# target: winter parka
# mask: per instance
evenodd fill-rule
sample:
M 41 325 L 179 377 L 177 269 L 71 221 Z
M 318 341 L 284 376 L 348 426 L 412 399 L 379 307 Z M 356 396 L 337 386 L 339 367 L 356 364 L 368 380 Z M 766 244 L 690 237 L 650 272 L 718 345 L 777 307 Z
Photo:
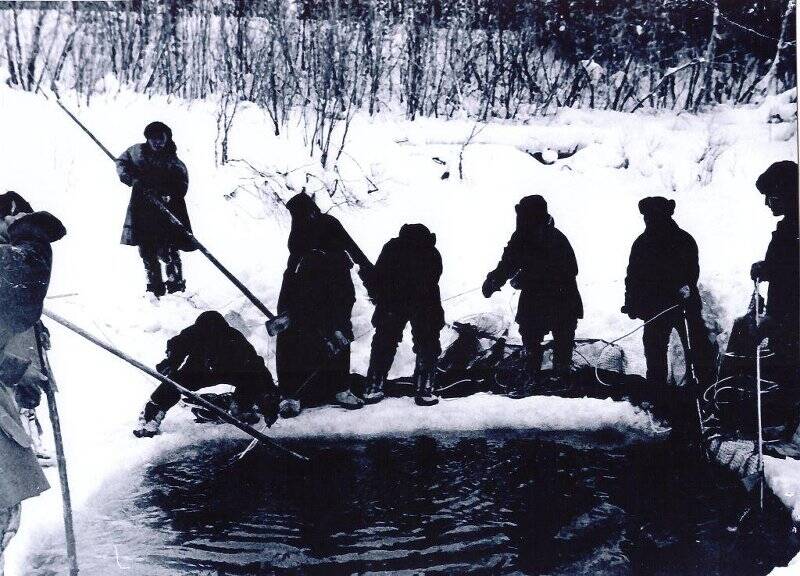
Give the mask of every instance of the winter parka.
M 121 182 L 133 188 L 128 207 L 121 237 L 121 243 L 126 245 L 159 247 L 165 245 L 169 245 L 183 251 L 193 251 L 196 247 L 188 235 L 172 223 L 148 198 L 149 193 L 162 200 L 167 208 L 182 224 L 187 231 L 192 232 L 185 200 L 188 187 L 188 174 L 185 164 L 177 157 L 175 143 L 169 140 L 163 151 L 155 152 L 146 142 L 130 146 L 116 161 L 117 172 Z
M 549 217 L 541 240 L 534 239 L 523 222 L 519 218 L 517 229 L 512 235 L 496 268 L 488 275 L 500 286 L 511 278 L 513 285 L 519 288 L 521 292 L 516 318 L 518 323 L 532 323 L 549 326 L 571 319 L 583 318 L 583 306 L 576 279 L 578 272 L 577 261 L 570 242 L 562 232 L 555 227 L 553 219 Z
M 669 307 L 683 302 L 678 290 L 688 285 L 692 293 L 686 303 L 687 311 L 699 312 L 701 305 L 697 284 L 699 275 L 698 247 L 693 237 L 687 232 L 681 229 L 673 219 L 667 217 L 662 224 L 648 226 L 632 245 L 625 283 L 625 307 L 628 313 L 636 318 L 647 320 Z

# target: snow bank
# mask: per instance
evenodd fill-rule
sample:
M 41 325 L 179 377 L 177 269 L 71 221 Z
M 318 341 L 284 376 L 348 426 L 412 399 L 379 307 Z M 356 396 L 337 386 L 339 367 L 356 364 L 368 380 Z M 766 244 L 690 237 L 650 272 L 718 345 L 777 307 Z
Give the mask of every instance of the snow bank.
M 749 264 L 762 258 L 775 223 L 752 183 L 771 162 L 796 157 L 796 121 L 774 124 L 773 102 L 759 108 L 718 108 L 703 115 L 665 113 L 657 116 L 566 110 L 519 125 L 494 124 L 476 129 L 471 121 L 423 119 L 411 123 L 392 117 L 356 117 L 337 169 L 323 169 L 304 147 L 302 129 L 292 122 L 287 133 L 275 138 L 266 115 L 250 105 L 242 106 L 230 134 L 229 157 L 246 161 L 218 167 L 214 164 L 215 106 L 210 102 L 187 103 L 123 93 L 109 99 L 96 98 L 89 107 L 67 102 L 114 154 L 140 140 L 144 124 L 157 119 L 169 124 L 191 177 L 187 205 L 197 237 L 271 308 L 275 305 L 287 252 L 288 214 L 270 198 L 286 199 L 305 185 L 323 208 L 338 216 L 371 260 L 404 222 L 422 222 L 436 233 L 445 264 L 441 284 L 448 322 L 476 312 L 493 312 L 512 319 L 518 294 L 508 286 L 486 301 L 477 288 L 496 263 L 514 227 L 513 205 L 525 194 L 540 193 L 546 198 L 557 225 L 572 241 L 581 271 L 578 280 L 586 311 L 577 336 L 610 339 L 637 326 L 620 312 L 629 247 L 643 227 L 636 202 L 646 195 L 663 195 L 677 200 L 676 219 L 699 243 L 701 275 L 710 322 L 719 325 L 722 342 L 733 318 L 745 310 L 750 295 Z M 118 182 L 113 165 L 53 102 L 1 87 L 0 118 L 8 143 L 0 160 L 4 189 L 13 189 L 62 218 L 70 233 L 53 247 L 56 256 L 50 295 L 77 294 L 47 301 L 52 309 L 152 366 L 160 359 L 166 339 L 194 320 L 202 308 L 236 315 L 236 322 L 274 369 L 274 342 L 266 335 L 261 314 L 197 252 L 185 255 L 185 274 L 194 299 L 168 298 L 155 308 L 143 300 L 144 274 L 136 250 L 117 244 L 130 191 Z M 111 473 L 130 470 L 181 443 L 195 442 L 209 434 L 237 434 L 228 427 L 193 427 L 179 409 L 167 417 L 162 438 L 139 442 L 129 432 L 155 383 L 118 360 L 48 322 L 53 333 L 52 360 L 61 390 L 59 397 L 74 495 L 78 509 Z M 507 428 L 618 430 L 635 436 L 658 434 L 646 416 L 624 403 L 586 399 L 534 398 L 518 402 L 482 395 L 422 410 L 399 398 L 352 414 L 333 409 L 313 410 L 273 428 L 276 436 L 403 434 L 435 430 Z M 25 549 L 44 524 L 57 525 L 58 490 L 25 503 L 22 531 L 9 549 L 8 574 L 22 573 Z M 372 308 L 355 274 L 358 301 L 354 310 L 353 370 L 365 373 L 368 362 Z M 768 460 L 767 471 L 771 485 L 798 517 L 797 463 Z M 642 373 L 644 365 L 639 335 L 622 342 L 632 371 Z M 398 352 L 392 375 L 411 373 L 413 361 L 409 334 Z M 575 151 L 575 155 L 545 165 L 530 156 L 537 151 Z M 342 189 L 360 206 L 342 206 Z M 459 180 L 459 155 L 464 178 Z

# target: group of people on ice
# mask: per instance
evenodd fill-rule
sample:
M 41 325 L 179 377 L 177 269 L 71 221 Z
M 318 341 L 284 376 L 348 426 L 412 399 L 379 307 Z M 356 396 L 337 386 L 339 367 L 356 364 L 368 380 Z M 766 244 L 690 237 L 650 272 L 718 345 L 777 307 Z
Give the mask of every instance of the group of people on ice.
M 236 387 L 228 406 L 231 414 L 247 423 L 257 421 L 259 411 L 270 426 L 279 416 L 295 416 L 303 406 L 334 402 L 351 410 L 383 400 L 388 372 L 407 323 L 411 325 L 416 362 L 414 374 L 415 402 L 425 407 L 438 403 L 436 378 L 444 316 L 438 284 L 443 266 L 435 235 L 422 224 L 406 224 L 384 246 L 374 266 L 334 217 L 321 212 L 310 197 L 301 192 L 285 203 L 293 221 L 288 240 L 289 256 L 278 303 L 278 315 L 288 319 L 288 327 L 278 334 L 276 347 L 277 387 L 264 361 L 252 345 L 216 311 L 202 312 L 194 323 L 169 340 L 157 371 L 192 391 L 224 382 Z M 0 194 L 0 458 L 7 473 L 0 474 L 0 554 L 18 525 L 20 502 L 48 488 L 32 447 L 31 430 L 22 425 L 38 402 L 40 388 L 50 385 L 42 362 L 48 339 L 39 319 L 49 283 L 52 258 L 51 243 L 66 235 L 63 225 L 51 213 L 35 211 L 18 193 Z M 643 336 L 649 385 L 666 386 L 668 337 L 673 329 L 679 333 L 696 380 L 689 391 L 703 400 L 716 379 L 716 350 L 703 321 L 698 285 L 698 250 L 694 239 L 673 220 L 675 201 L 651 196 L 638 202 L 646 229 L 632 244 L 622 313 L 646 321 Z M 516 229 L 481 289 L 487 299 L 509 281 L 521 291 L 516 317 L 526 360 L 526 377 L 507 395 L 518 399 L 535 394 L 545 380 L 542 370 L 542 339 L 551 332 L 554 340 L 554 369 L 546 378 L 548 385 L 569 387 L 575 331 L 584 310 L 577 283 L 578 266 L 570 241 L 556 228 L 543 197 L 531 194 L 516 204 Z M 177 156 L 170 127 L 157 121 L 145 127 L 145 142 L 128 148 L 117 160 L 118 178 L 132 189 L 121 242 L 138 246 L 145 270 L 147 291 L 153 299 L 186 289 L 179 252 L 196 248 L 184 199 L 188 189 L 188 172 Z M 770 282 L 765 314 L 757 323 L 737 323 L 731 342 L 738 338 L 755 347 L 768 338 L 771 372 L 782 393 L 775 407 L 785 435 L 798 425 L 799 304 L 798 167 L 795 162 L 776 162 L 755 183 L 775 217 L 782 216 L 763 260 L 752 265 L 753 280 Z M 740 454 L 743 438 L 754 431 L 731 415 L 745 396 L 739 395 L 731 402 L 700 402 L 700 417 L 708 448 L 717 460 L 734 466 L 749 466 L 749 456 Z M 354 336 L 350 318 L 356 295 L 350 272 L 354 264 L 375 307 L 370 361 L 363 395 L 351 391 L 350 346 Z M 136 436 L 155 436 L 167 411 L 181 399 L 177 390 L 163 382 L 146 402 L 135 431 Z M 763 309 L 755 297 L 755 311 Z

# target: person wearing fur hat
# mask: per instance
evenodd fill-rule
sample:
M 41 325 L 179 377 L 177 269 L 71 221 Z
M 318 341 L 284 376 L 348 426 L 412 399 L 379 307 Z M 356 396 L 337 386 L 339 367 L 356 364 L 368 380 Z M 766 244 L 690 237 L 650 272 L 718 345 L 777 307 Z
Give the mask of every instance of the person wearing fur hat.
M 11 388 L 17 385 L 28 386 L 23 377 L 30 361 L 8 353 L 8 342 L 17 335 L 30 329 L 39 321 L 50 280 L 52 263 L 52 244 L 67 233 L 60 221 L 48 212 L 18 212 L 0 219 L 0 236 L 6 240 L 0 244 L 0 301 L 3 305 L 0 309 L 0 461 L 4 470 L 0 477 L 0 572 L 2 572 L 2 554 L 7 544 L 18 528 L 22 501 L 40 494 L 49 487 L 31 447 L 31 441 L 19 419 L 19 408 L 14 400 Z M 2 202 L 10 198 L 6 195 Z
M 383 248 L 375 265 L 370 295 L 375 305 L 372 323 L 376 330 L 373 339 L 364 398 L 365 403 L 376 403 L 384 397 L 383 389 L 399 343 L 402 339 L 405 325 L 410 322 L 416 359 L 415 375 L 415 402 L 423 407 L 438 403 L 435 393 L 436 363 L 441 352 L 439 335 L 444 323 L 444 314 L 440 299 L 439 280 L 442 273 L 442 258 L 435 246 L 436 238 L 424 224 L 406 224 L 401 227 L 398 237 L 389 240 Z
M 693 237 L 679 227 L 672 217 L 676 206 L 675 201 L 660 197 L 646 197 L 639 202 L 638 206 L 644 220 L 645 230 L 634 242 L 631 249 L 625 284 L 625 301 L 621 311 L 633 319 L 649 320 L 673 306 L 678 306 L 644 326 L 643 335 L 644 352 L 647 366 L 647 381 L 660 389 L 667 384 L 667 360 L 669 339 L 673 328 L 679 334 L 685 353 L 689 354 L 684 318 L 684 313 L 688 324 L 692 359 L 701 390 L 713 382 L 716 357 L 716 346 L 711 340 L 701 314 L 702 305 L 697 285 L 699 276 L 698 247 Z
M 167 293 L 173 293 L 185 290 L 185 283 L 179 251 L 190 251 L 196 248 L 190 236 L 191 228 L 185 201 L 188 185 L 188 173 L 185 165 L 177 156 L 171 129 L 161 122 L 154 122 L 147 125 L 144 131 L 146 142 L 132 145 L 115 162 L 120 181 L 132 188 L 121 239 L 121 244 L 137 246 L 144 265 L 147 279 L 146 291 L 157 299 Z M 181 222 L 183 229 L 172 223 L 153 202 L 151 198 L 157 199 Z M 162 277 L 161 262 L 165 264 L 166 282 Z
M 289 255 L 278 301 L 278 314 L 288 314 L 290 321 L 289 328 L 278 335 L 276 343 L 276 367 L 282 398 L 281 414 L 288 417 L 298 414 L 301 407 L 334 402 L 348 409 L 359 409 L 364 403 L 350 391 L 350 343 L 353 339 L 351 315 L 356 296 L 350 272 L 355 262 L 359 267 L 359 273 L 364 280 L 371 272 L 373 266 L 335 217 L 321 212 L 311 197 L 300 191 L 285 204 L 292 217 L 288 243 Z
M 559 386 L 569 386 L 572 353 L 577 322 L 583 315 L 583 303 L 577 287 L 578 266 L 572 246 L 564 234 L 555 227 L 553 218 L 549 215 L 545 199 L 538 194 L 522 198 L 515 208 L 517 217 L 516 229 L 504 250 L 502 257 L 496 268 L 488 274 L 482 288 L 484 296 L 488 298 L 510 279 L 521 291 L 516 318 L 522 339 L 528 367 L 528 376 L 517 389 L 510 391 L 509 397 L 522 398 L 534 394 L 539 376 L 543 353 L 541 342 L 547 333 L 552 332 L 554 342 L 553 379 Z

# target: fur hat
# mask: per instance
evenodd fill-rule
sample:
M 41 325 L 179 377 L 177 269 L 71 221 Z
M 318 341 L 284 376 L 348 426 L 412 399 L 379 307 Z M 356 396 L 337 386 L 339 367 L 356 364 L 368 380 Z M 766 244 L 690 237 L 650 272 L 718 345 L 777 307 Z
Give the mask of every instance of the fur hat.
M 38 239 L 51 243 L 63 238 L 66 234 L 66 230 L 60 220 L 45 210 L 28 214 L 16 220 L 9 226 L 8 231 L 9 237 L 13 240 L 19 240 Z
M 168 140 L 172 141 L 172 130 L 165 124 L 159 121 L 155 121 L 147 125 L 144 130 L 144 138 L 149 139 L 155 137 L 161 134 L 165 134 Z
M 676 205 L 675 200 L 669 200 L 660 196 L 654 196 L 652 197 L 646 197 L 639 201 L 638 206 L 639 210 L 642 215 L 656 215 L 673 216 Z
M 426 245 L 435 246 L 436 241 L 436 237 L 425 225 L 418 223 L 414 224 L 404 224 L 400 229 L 398 237 L 417 245 Z
M 30 213 L 34 211 L 28 202 L 17 193 L 14 191 L 9 191 L 0 195 L 0 218 L 16 215 L 20 213 Z
M 780 161 L 772 164 L 760 175 L 756 181 L 756 186 L 761 194 L 773 194 L 786 197 L 788 200 L 797 202 L 798 194 L 798 164 L 793 161 Z

